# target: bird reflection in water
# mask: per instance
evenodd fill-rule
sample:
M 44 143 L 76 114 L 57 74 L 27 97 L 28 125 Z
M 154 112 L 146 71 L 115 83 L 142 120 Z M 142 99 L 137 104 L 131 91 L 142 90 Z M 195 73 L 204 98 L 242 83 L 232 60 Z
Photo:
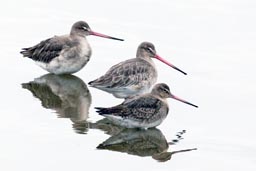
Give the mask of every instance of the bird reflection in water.
M 194 148 L 181 150 L 168 152 L 169 145 L 173 145 L 179 142 L 182 138 L 182 136 L 185 132 L 185 130 L 177 133 L 176 138 L 171 141 L 172 142 L 167 142 L 165 137 L 160 130 L 155 128 L 147 129 L 128 129 L 111 124 L 111 122 L 106 119 L 103 119 L 93 124 L 89 124 L 91 129 L 100 129 L 111 135 L 111 137 L 104 141 L 104 142 L 97 146 L 97 149 L 105 149 L 107 150 L 121 152 L 142 157 L 150 156 L 154 159 L 160 162 L 165 162 L 171 159 L 172 155 L 178 153 L 192 151 L 198 149 Z
M 28 89 L 36 98 L 40 99 L 43 107 L 54 110 L 60 118 L 69 118 L 73 123 L 73 127 L 76 132 L 82 134 L 88 132 L 88 125 L 87 121 L 89 110 L 91 103 L 91 95 L 88 89 L 86 84 L 79 78 L 73 75 L 61 75 L 47 74 L 37 78 L 32 81 L 27 83 L 23 83 L 22 86 L 24 89 Z

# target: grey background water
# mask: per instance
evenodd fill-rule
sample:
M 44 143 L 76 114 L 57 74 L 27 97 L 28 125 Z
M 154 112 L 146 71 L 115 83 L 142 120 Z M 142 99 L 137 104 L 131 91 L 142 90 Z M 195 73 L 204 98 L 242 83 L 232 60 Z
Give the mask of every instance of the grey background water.
M 0 32 L 1 58 L 0 111 L 1 115 L 0 124 L 0 170 L 75 170 L 93 169 L 116 170 L 132 170 L 136 169 L 153 170 L 256 170 L 256 164 L 255 109 L 256 81 L 255 73 L 256 37 L 255 11 L 256 2 L 252 0 L 216 0 L 212 1 L 192 0 L 159 0 L 104 1 L 95 0 L 91 1 L 83 0 L 64 1 L 11 0 L 0 2 Z M 42 106 L 40 100 L 32 96 L 31 92 L 22 88 L 21 84 L 29 82 L 47 73 L 30 60 L 22 58 L 19 52 L 22 47 L 30 46 L 42 40 L 52 36 L 68 33 L 72 24 L 80 19 L 88 22 L 93 30 L 125 39 L 125 43 L 94 37 L 87 37 L 94 51 L 91 60 L 84 69 L 74 75 L 85 84 L 103 74 L 112 65 L 123 60 L 134 57 L 138 44 L 146 40 L 154 43 L 158 53 L 188 73 L 184 76 L 158 61 L 155 62 L 159 71 L 159 81 L 169 84 L 173 93 L 198 105 L 198 110 L 173 100 L 169 100 L 171 110 L 166 120 L 158 128 L 169 142 L 176 138 L 176 133 L 186 129 L 186 133 L 182 135 L 183 139 L 174 145 L 170 145 L 168 151 L 181 150 L 191 148 L 197 148 L 197 150 L 173 155 L 170 161 L 164 162 L 158 162 L 150 157 L 144 157 L 106 150 L 96 150 L 97 146 L 111 136 L 98 129 L 81 130 L 86 134 L 77 134 L 74 128 L 74 120 L 66 118 L 59 118 L 58 109 Z M 91 98 L 88 121 L 93 123 L 103 118 L 96 114 L 94 107 L 99 106 L 111 106 L 123 101 L 103 92 L 89 87 Z

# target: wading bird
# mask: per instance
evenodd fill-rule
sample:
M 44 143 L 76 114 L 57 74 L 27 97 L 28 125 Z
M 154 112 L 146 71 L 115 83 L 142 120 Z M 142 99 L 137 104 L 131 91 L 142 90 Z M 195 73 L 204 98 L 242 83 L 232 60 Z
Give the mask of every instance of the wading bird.
M 90 59 L 91 55 L 91 48 L 87 41 L 86 36 L 92 35 L 111 39 L 123 41 L 123 39 L 116 38 L 92 31 L 88 24 L 83 21 L 79 21 L 74 23 L 72 27 L 69 35 L 55 36 L 51 38 L 45 40 L 34 46 L 27 48 L 23 48 L 20 53 L 25 57 L 31 58 L 33 60 L 41 67 L 51 73 L 58 74 L 71 74 L 76 72 L 83 68 L 87 63 Z
M 112 107 L 108 108 L 96 107 L 98 113 L 112 121 L 115 124 L 120 125 L 124 127 L 131 128 L 148 128 L 155 127 L 161 124 L 162 122 L 167 116 L 169 108 L 166 98 L 172 98 L 192 106 L 199 107 L 191 103 L 181 99 L 178 97 L 173 95 L 170 91 L 168 85 L 161 83 L 155 85 L 150 93 L 132 97 L 126 99 L 122 104 Z
M 136 57 L 119 63 L 113 66 L 102 76 L 95 80 L 88 83 L 91 86 L 110 93 L 114 95 L 115 97 L 120 98 L 125 98 L 141 94 L 148 93 L 151 87 L 156 83 L 157 79 L 157 70 L 153 61 L 152 58 L 155 58 L 186 75 L 186 73 L 181 70 L 164 59 L 157 54 L 155 48 L 153 44 L 149 42 L 144 42 L 139 45 Z

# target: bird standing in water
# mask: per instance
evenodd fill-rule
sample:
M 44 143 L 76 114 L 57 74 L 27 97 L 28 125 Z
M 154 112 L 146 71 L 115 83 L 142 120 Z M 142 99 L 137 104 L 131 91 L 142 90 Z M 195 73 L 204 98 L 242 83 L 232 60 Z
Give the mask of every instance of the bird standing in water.
M 83 68 L 87 63 L 90 59 L 91 55 L 91 48 L 87 41 L 86 36 L 92 35 L 111 39 L 123 41 L 123 39 L 121 39 L 109 36 L 92 31 L 88 24 L 83 21 L 79 21 L 74 23 L 72 27 L 69 35 L 55 36 L 51 38 L 45 40 L 34 46 L 27 48 L 23 48 L 20 53 L 25 57 L 31 58 L 33 60 L 41 67 L 51 73 L 58 74 L 71 74 L 76 72 Z
M 155 127 L 161 124 L 166 117 L 168 113 L 169 109 L 168 104 L 166 98 L 172 98 L 192 106 L 199 107 L 191 103 L 181 99 L 171 93 L 169 87 L 165 83 L 161 83 L 155 85 L 150 93 L 126 99 L 122 104 L 112 107 L 108 108 L 96 107 L 98 113 L 112 121 L 115 124 L 120 125 L 124 127 L 131 128 L 148 128 Z
M 157 71 L 154 63 L 152 58 L 155 58 L 186 75 L 186 73 L 181 70 L 164 59 L 157 54 L 155 48 L 153 44 L 149 42 L 144 42 L 139 45 L 137 52 L 136 57 L 119 63 L 111 67 L 104 75 L 93 81 L 89 82 L 90 87 L 91 86 L 110 93 L 114 95 L 115 97 L 120 98 L 126 98 L 132 96 L 148 93 L 151 87 L 156 83 L 157 79 Z

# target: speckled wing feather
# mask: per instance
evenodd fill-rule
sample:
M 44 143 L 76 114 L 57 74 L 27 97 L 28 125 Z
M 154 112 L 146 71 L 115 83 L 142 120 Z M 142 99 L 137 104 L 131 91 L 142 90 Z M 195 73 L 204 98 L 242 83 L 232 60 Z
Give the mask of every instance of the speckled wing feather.
M 21 54 L 23 54 L 24 57 L 26 57 L 30 58 L 35 61 L 41 61 L 39 62 L 49 63 L 51 60 L 60 55 L 60 52 L 66 47 L 64 46 L 68 46 L 67 41 L 65 41 L 65 39 L 55 36 L 55 37 L 47 39 L 32 47 L 22 49 Z
M 162 101 L 152 96 L 144 96 L 137 99 L 122 103 L 127 108 L 129 112 L 127 114 L 123 114 L 128 116 L 125 116 L 129 118 L 131 113 L 132 113 L 132 116 L 130 117 L 137 119 L 143 119 L 150 118 L 157 113 L 160 109 L 162 105 Z
M 130 118 L 130 117 L 134 119 L 145 119 L 150 118 L 157 113 L 160 109 L 162 105 L 162 101 L 154 97 L 148 96 L 144 96 L 133 100 L 129 100 L 117 106 L 109 108 L 95 108 L 98 110 L 97 112 L 102 115 L 107 114 L 105 115 L 109 114 L 117 116 L 120 116 L 124 118 Z
M 150 69 L 154 70 L 150 63 L 142 59 L 139 59 L 135 58 L 133 59 L 127 60 L 111 67 L 107 72 L 106 74 L 97 79 L 93 81 L 89 82 L 89 85 L 96 87 L 112 88 L 125 87 L 132 85 L 137 85 L 150 78 L 152 74 L 155 74 L 155 72 L 151 72 L 149 71 Z

